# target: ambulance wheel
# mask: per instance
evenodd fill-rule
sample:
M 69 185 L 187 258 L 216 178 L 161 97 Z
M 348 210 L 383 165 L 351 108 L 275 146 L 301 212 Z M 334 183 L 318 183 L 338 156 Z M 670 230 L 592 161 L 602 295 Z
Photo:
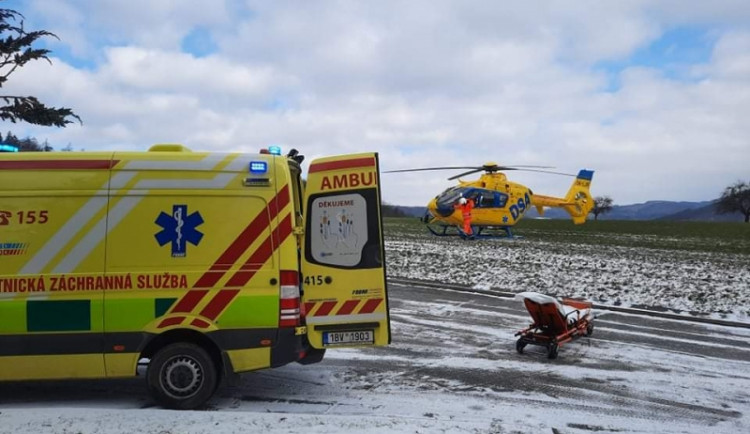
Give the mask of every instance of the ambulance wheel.
M 592 335 L 594 330 L 594 326 L 591 322 L 587 325 L 586 330 L 586 336 L 590 336 Z
M 516 343 L 516 349 L 519 354 L 522 354 L 524 349 L 527 344 L 523 339 L 524 338 L 519 338 Z
M 553 343 L 548 346 L 547 353 L 549 359 L 556 359 L 558 355 L 558 352 L 559 348 L 557 344 Z
M 172 409 L 194 409 L 201 406 L 212 396 L 218 385 L 218 374 L 216 366 L 209 354 L 202 348 L 194 344 L 188 343 L 174 343 L 157 352 L 151 360 L 147 372 L 147 380 L 149 391 L 157 402 L 164 407 Z

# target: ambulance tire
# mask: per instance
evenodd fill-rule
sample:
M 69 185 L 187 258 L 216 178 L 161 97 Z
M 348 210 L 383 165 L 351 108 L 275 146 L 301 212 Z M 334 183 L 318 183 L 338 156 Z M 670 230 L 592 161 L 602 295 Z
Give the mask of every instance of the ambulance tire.
M 147 380 L 149 391 L 159 405 L 172 409 L 195 409 L 206 403 L 211 397 L 218 386 L 219 376 L 216 365 L 208 353 L 200 346 L 190 343 L 176 343 L 165 347 L 157 352 L 151 360 L 147 372 Z

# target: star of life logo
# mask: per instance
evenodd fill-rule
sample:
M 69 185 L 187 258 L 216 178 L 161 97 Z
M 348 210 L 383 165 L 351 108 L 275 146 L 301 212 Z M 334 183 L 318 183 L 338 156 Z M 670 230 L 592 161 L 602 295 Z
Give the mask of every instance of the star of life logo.
M 162 212 L 160 214 L 154 223 L 162 227 L 162 230 L 154 235 L 160 246 L 171 243 L 171 251 L 172 257 L 185 257 L 187 254 L 187 243 L 197 246 L 200 242 L 204 234 L 195 228 L 205 222 L 199 212 L 194 212 L 188 216 L 187 205 L 173 205 L 172 215 Z

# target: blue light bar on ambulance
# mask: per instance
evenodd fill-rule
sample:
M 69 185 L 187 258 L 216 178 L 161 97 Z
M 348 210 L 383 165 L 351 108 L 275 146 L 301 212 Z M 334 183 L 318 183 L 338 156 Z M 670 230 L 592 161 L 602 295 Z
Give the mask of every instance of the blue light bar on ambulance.
M 281 155 L 281 147 L 276 145 L 271 145 L 273 146 L 269 146 L 268 151 L 269 149 L 270 154 L 277 155 Z
M 0 144 L 0 152 L 18 152 L 18 148 L 16 146 L 5 144 Z
M 267 162 L 263 161 L 251 161 L 249 165 L 249 170 L 251 173 L 258 174 L 262 174 L 267 172 Z

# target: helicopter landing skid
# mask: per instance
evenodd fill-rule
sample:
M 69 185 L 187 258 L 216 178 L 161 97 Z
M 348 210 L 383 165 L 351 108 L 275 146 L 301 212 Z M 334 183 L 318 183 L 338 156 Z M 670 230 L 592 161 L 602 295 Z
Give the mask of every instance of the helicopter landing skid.
M 459 230 L 464 238 L 481 239 L 499 239 L 497 238 L 511 239 L 515 238 L 511 230 L 511 226 L 472 226 L 473 234 L 469 236 Z
M 433 235 L 442 237 L 447 236 L 458 236 L 464 239 L 494 239 L 501 238 L 512 239 L 514 237 L 509 226 L 472 226 L 473 233 L 471 235 L 467 235 L 461 228 L 451 225 L 425 223 L 425 225 Z
M 459 236 L 461 235 L 458 230 L 455 226 L 438 224 L 438 225 L 426 223 L 425 225 L 427 228 L 433 235 L 441 237 L 448 236 Z

